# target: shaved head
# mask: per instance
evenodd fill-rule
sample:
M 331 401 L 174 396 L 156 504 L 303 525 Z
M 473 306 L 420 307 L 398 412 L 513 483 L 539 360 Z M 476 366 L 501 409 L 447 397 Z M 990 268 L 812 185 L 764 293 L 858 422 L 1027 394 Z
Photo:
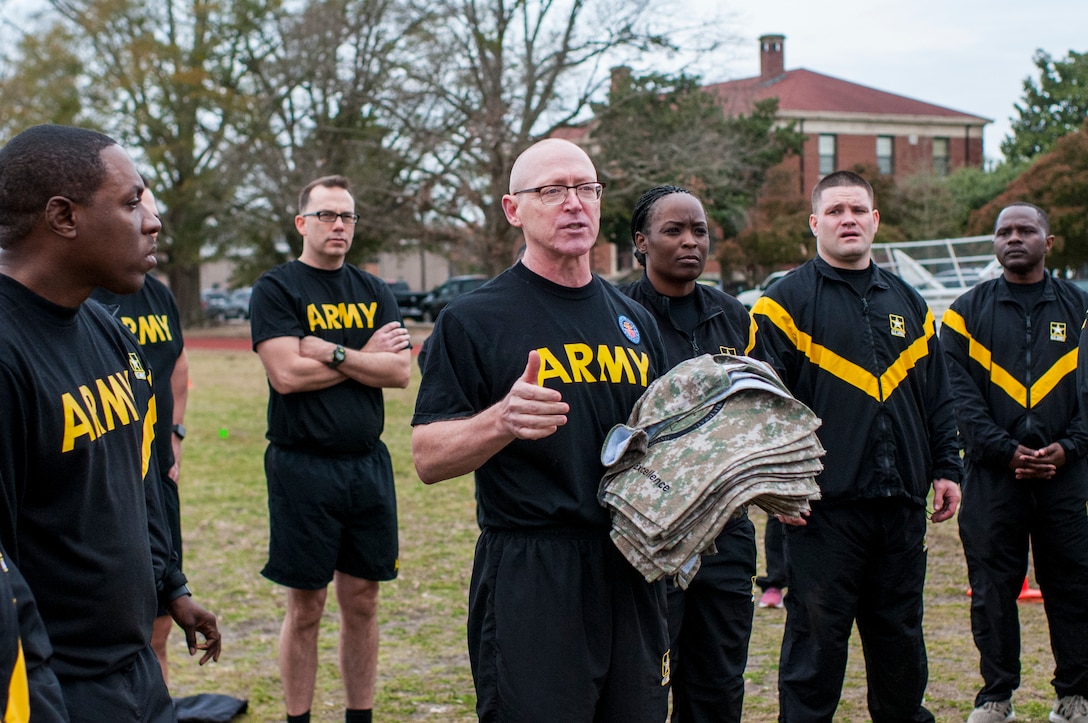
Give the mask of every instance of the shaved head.
M 511 170 L 509 193 L 512 194 L 525 188 L 534 187 L 543 183 L 536 180 L 544 169 L 551 165 L 566 166 L 571 160 L 586 164 L 592 169 L 593 165 L 588 155 L 581 147 L 567 140 L 550 138 L 536 143 L 521 153 L 515 161 Z
M 592 161 L 582 148 L 568 141 L 559 139 L 546 139 L 534 144 L 520 154 L 511 168 L 510 192 L 502 198 L 503 209 L 509 223 L 522 231 L 526 248 L 522 263 L 532 271 L 556 283 L 570 287 L 579 287 L 589 283 L 592 277 L 588 255 L 597 239 L 600 223 L 600 199 L 586 200 L 571 190 L 583 184 L 597 183 L 597 173 Z M 545 203 L 538 192 L 544 186 L 558 186 L 567 189 L 559 203 Z

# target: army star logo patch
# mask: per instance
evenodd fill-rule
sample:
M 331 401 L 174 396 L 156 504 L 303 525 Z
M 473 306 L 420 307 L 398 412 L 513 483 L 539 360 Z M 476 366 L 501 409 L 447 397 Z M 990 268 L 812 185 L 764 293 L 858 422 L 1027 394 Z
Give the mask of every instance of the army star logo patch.
M 136 379 L 144 380 L 148 377 L 142 365 L 138 355 L 134 352 L 129 352 L 128 355 L 130 368 L 131 368 Z
M 889 314 L 890 331 L 891 335 L 902 338 L 906 338 L 905 320 L 903 316 L 895 314 Z

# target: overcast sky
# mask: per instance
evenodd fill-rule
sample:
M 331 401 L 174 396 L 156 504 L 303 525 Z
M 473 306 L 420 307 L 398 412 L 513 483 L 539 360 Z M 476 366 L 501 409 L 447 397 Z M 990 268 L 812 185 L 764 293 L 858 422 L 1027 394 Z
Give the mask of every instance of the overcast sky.
M 758 36 L 765 34 L 785 34 L 785 69 L 802 68 L 992 119 L 984 131 L 984 148 L 987 159 L 1000 158 L 1000 143 L 1009 131 L 1015 103 L 1021 99 L 1025 77 L 1039 78 L 1031 59 L 1037 49 L 1043 49 L 1056 59 L 1064 58 L 1070 50 L 1088 53 L 1088 0 L 870 0 L 866 2 L 822 2 L 811 0 L 686 0 L 697 14 L 722 16 L 722 34 L 739 41 L 713 67 L 698 67 L 704 81 L 712 82 L 752 76 L 759 74 Z

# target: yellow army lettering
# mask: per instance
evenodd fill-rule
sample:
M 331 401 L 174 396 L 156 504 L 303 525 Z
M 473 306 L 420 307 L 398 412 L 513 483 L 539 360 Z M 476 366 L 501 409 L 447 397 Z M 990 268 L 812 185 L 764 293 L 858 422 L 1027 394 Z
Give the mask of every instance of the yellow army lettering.
M 307 305 L 307 314 L 310 330 L 325 329 L 373 328 L 377 305 L 377 301 L 366 304 L 362 303 L 314 304 Z
M 167 314 L 142 316 L 134 318 L 125 316 L 121 317 L 122 322 L 137 338 L 141 346 L 163 342 L 172 341 L 173 337 Z
M 566 384 L 604 382 L 619 383 L 625 379 L 629 383 L 645 387 L 648 383 L 649 358 L 645 352 L 640 352 L 628 347 L 599 345 L 596 350 L 584 343 L 564 344 L 563 353 L 566 364 L 550 349 L 541 347 L 537 350 L 541 358 L 541 365 L 537 383 L 542 385 L 548 379 L 556 378 Z M 636 383 L 636 368 L 638 373 L 638 380 Z
M 64 418 L 64 434 L 61 452 L 69 452 L 74 448 L 76 439 L 86 435 L 92 441 L 117 427 L 128 425 L 140 419 L 129 377 L 128 371 L 111 374 L 108 378 L 95 380 L 93 391 L 89 385 L 81 385 L 78 389 L 80 400 L 68 391 L 61 396 Z

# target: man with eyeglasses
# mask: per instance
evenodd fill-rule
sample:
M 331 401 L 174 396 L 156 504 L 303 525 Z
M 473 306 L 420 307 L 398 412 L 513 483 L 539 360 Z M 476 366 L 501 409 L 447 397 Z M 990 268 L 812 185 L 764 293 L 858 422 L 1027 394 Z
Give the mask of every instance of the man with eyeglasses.
M 420 479 L 429 484 L 475 471 L 480 528 L 469 595 L 468 642 L 480 720 L 660 722 L 666 718 L 669 666 L 664 583 L 647 584 L 609 540 L 610 516 L 597 500 L 602 440 L 613 425 L 624 422 L 646 387 L 668 365 L 656 324 L 647 311 L 591 272 L 589 255 L 599 232 L 601 190 L 593 163 L 581 148 L 565 140 L 549 139 L 529 147 L 512 165 L 509 193 L 501 201 L 508 221 L 523 232 L 526 249 L 522 260 L 479 289 L 458 298 L 445 308 L 432 333 L 413 420 L 413 456 Z
M 286 612 L 280 638 L 279 657 L 288 721 L 309 722 L 317 667 L 317 640 L 329 582 L 333 581 L 340 610 L 340 669 L 346 694 L 346 722 L 371 721 L 378 650 L 377 603 L 379 581 L 395 579 L 398 569 L 397 521 L 393 474 L 388 451 L 380 439 L 384 421 L 383 387 L 407 387 L 410 371 L 410 341 L 393 294 L 382 280 L 345 262 L 358 219 L 346 177 L 329 175 L 310 182 L 300 194 L 295 226 L 304 239 L 301 257 L 271 269 L 254 284 L 251 300 L 252 344 L 266 370 L 269 382 L 268 445 L 265 457 L 271 531 L 268 562 L 261 574 L 287 588 Z

